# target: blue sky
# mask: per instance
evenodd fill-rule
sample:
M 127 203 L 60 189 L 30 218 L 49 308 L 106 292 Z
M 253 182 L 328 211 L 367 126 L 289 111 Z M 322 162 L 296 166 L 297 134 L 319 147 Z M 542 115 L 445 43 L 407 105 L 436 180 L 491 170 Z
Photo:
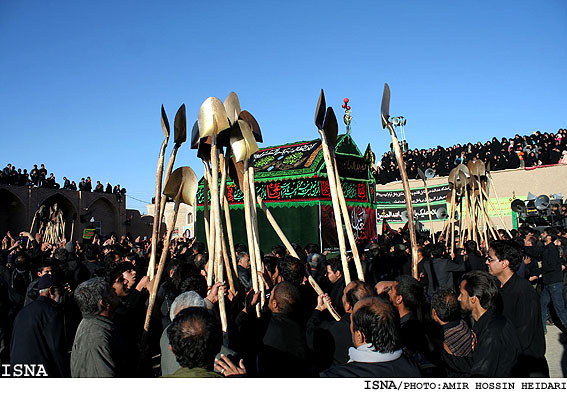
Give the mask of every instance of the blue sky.
M 165 106 L 171 125 L 178 107 L 185 102 L 190 129 L 202 102 L 211 95 L 223 99 L 233 90 L 239 95 L 241 105 L 257 118 L 264 134 L 263 147 L 319 137 L 312 119 L 320 89 L 324 87 L 328 105 L 332 105 L 340 118 L 343 97 L 349 97 L 352 108 L 352 135 L 362 151 L 369 142 L 378 156 L 389 147 L 390 137 L 380 126 L 379 108 L 384 81 L 389 83 L 392 93 L 390 113 L 407 118 L 406 135 L 411 148 L 480 141 L 538 130 L 554 132 L 567 126 L 567 1 L 354 1 L 312 1 L 306 2 L 226 1 L 208 2 L 186 1 L 32 1 L 0 0 L 0 122 L 2 167 L 9 162 L 26 169 L 43 162 L 59 181 L 65 176 L 78 182 L 82 176 L 124 186 L 129 192 L 128 207 L 145 211 L 144 203 L 134 200 L 150 201 L 154 193 L 157 159 L 163 136 L 160 123 L 160 105 Z M 204 170 L 187 143 L 181 147 L 175 166 L 190 165 L 200 177 Z M 165 159 L 174 145 L 171 139 Z

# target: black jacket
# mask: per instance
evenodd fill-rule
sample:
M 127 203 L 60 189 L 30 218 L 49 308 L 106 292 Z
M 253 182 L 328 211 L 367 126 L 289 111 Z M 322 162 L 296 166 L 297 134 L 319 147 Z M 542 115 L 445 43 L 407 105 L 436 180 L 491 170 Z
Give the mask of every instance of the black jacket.
M 333 366 L 345 364 L 349 360 L 348 351 L 349 347 L 353 346 L 350 328 L 350 315 L 345 313 L 342 317 L 340 321 L 330 320 L 322 320 L 322 312 L 315 309 L 307 323 L 307 330 L 306 334 L 308 347 L 313 350 L 317 370 L 323 370 Z
M 542 256 L 542 269 L 541 269 L 543 284 L 552 284 L 563 281 L 563 275 L 561 267 L 561 261 L 559 251 L 556 245 L 552 242 L 543 247 Z
M 321 377 L 354 378 L 383 378 L 387 377 L 396 378 L 402 378 L 421 377 L 419 369 L 403 355 L 395 360 L 387 362 L 366 363 L 362 362 L 351 362 L 345 365 L 334 367 L 325 371 L 320 374 Z
M 40 295 L 37 300 L 22 309 L 15 319 L 11 345 L 11 364 L 43 364 L 49 377 L 70 377 L 69 360 L 65 335 L 63 314 L 56 303 L 51 299 Z
M 473 326 L 473 330 L 477 336 L 477 344 L 471 357 L 454 357 L 443 351 L 442 358 L 447 368 L 449 369 L 448 374 L 452 376 L 456 375 L 474 377 L 509 377 L 513 376 L 513 371 L 516 366 L 521 347 L 516 330 L 512 323 L 505 317 L 496 313 L 490 309 L 485 312 Z
M 521 345 L 522 353 L 536 357 L 544 357 L 546 349 L 546 345 L 541 318 L 541 306 L 537 292 L 528 281 L 515 274 L 500 288 L 500 299 L 497 305 L 499 311 L 515 325 Z

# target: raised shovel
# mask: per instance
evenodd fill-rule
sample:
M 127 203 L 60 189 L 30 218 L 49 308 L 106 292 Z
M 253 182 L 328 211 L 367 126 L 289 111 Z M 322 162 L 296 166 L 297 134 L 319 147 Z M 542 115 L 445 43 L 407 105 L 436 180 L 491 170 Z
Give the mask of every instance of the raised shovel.
M 417 242 L 415 229 L 414 214 L 409 183 L 403 158 L 399 142 L 393 126 L 389 120 L 390 89 L 387 83 L 385 83 L 382 99 L 381 108 L 381 119 L 383 128 L 388 128 L 392 139 L 392 145 L 400 173 L 403 186 L 408 217 L 408 227 L 409 231 L 412 255 L 412 275 L 418 280 L 418 269 Z
M 170 127 L 164 107 L 162 104 L 161 111 L 161 122 L 164 135 L 164 140 L 161 146 L 159 156 L 156 177 L 156 181 L 154 205 L 154 212 L 152 236 L 151 253 L 147 274 L 151 280 L 154 276 L 155 272 L 155 263 L 157 252 L 157 242 L 159 233 L 160 221 L 160 204 L 162 184 L 162 179 L 164 163 L 165 150 L 166 150 L 170 134 Z
M 351 281 L 346 252 L 346 242 L 344 236 L 343 227 L 339 202 L 335 175 L 334 168 L 328 144 L 327 134 L 326 133 L 324 127 L 326 112 L 326 104 L 323 89 L 321 90 L 315 114 L 315 124 L 321 137 L 325 163 L 327 170 L 327 176 L 331 193 L 331 197 L 336 225 L 339 245 L 344 277 L 346 286 Z M 329 137 L 334 138 L 331 134 Z
M 170 177 L 164 188 L 164 195 L 173 198 L 175 202 L 173 214 L 167 225 L 167 233 L 164 241 L 164 245 L 153 284 L 152 290 L 150 294 L 149 302 L 144 325 L 144 337 L 147 336 L 151 316 L 154 306 L 160 279 L 165 265 L 172 233 L 174 229 L 180 204 L 183 203 L 194 206 L 198 184 L 197 178 L 193 170 L 189 167 L 180 167 L 173 172 Z

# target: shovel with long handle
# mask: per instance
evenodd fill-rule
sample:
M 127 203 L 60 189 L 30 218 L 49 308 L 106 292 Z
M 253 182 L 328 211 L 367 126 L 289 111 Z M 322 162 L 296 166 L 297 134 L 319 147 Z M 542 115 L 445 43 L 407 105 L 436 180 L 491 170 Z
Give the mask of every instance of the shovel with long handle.
M 144 329 L 142 341 L 144 345 L 147 343 L 147 336 L 151 317 L 155 302 L 160 279 L 164 268 L 168 252 L 171 236 L 173 232 L 179 209 L 181 202 L 194 206 L 196 193 L 198 186 L 197 178 L 193 170 L 189 167 L 181 167 L 172 173 L 170 178 L 164 189 L 164 195 L 174 198 L 175 202 L 174 211 L 169 223 L 168 223 L 166 236 L 156 275 L 153 280 L 153 284 L 150 296 L 144 324 Z
M 178 150 L 182 143 L 186 141 L 187 130 L 186 125 L 186 111 L 184 103 L 178 110 L 175 117 L 174 124 L 174 146 L 169 159 L 168 164 L 166 168 L 164 180 L 164 184 L 167 184 L 167 182 L 173 169 L 173 167 Z M 160 208 L 159 212 L 160 218 L 163 218 L 166 203 L 166 199 L 164 195 L 162 195 L 160 203 Z M 162 221 L 160 219 L 159 224 L 161 230 Z
M 382 124 L 383 128 L 388 128 L 392 141 L 392 145 L 400 173 L 405 197 L 406 207 L 408 214 L 408 226 L 410 238 L 412 257 L 412 276 L 418 280 L 418 268 L 417 241 L 415 229 L 415 220 L 408 178 L 399 142 L 393 126 L 389 121 L 389 112 L 390 90 L 388 84 L 385 82 L 384 89 L 382 98 L 381 113 Z
M 170 132 L 169 123 L 163 105 L 161 106 L 161 121 L 164 134 L 164 140 L 161 146 L 160 151 L 157 168 L 154 207 L 153 229 L 152 234 L 152 242 L 150 260 L 147 273 L 150 279 L 153 279 L 155 272 L 155 262 L 157 254 L 157 247 L 160 223 L 161 218 L 160 215 L 160 207 L 164 161 L 165 152 L 168 143 Z
M 327 175 L 330 189 L 334 215 L 335 219 L 339 244 L 344 277 L 345 277 L 345 284 L 350 283 L 351 279 L 347 258 L 346 249 L 346 244 L 344 236 L 343 225 L 340 208 L 340 201 L 339 203 L 336 180 L 333 168 L 331 156 L 323 130 L 319 129 L 321 137 L 325 162 L 327 170 Z
M 364 282 L 364 275 L 361 262 L 353 232 L 349 214 L 340 179 L 337 168 L 335 159 L 333 157 L 333 162 L 334 166 L 336 183 L 337 187 L 337 193 L 343 218 L 344 218 L 347 235 L 351 248 L 355 265 L 357 271 L 358 279 Z

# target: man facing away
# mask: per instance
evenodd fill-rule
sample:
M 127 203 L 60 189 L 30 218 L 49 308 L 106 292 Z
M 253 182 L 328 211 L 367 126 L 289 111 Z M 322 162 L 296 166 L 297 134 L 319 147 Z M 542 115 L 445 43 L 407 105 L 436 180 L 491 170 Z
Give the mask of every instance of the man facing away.
M 353 311 L 350 329 L 354 346 L 349 349 L 349 362 L 344 365 L 331 368 L 321 373 L 320 377 L 371 377 L 375 378 L 388 377 L 421 377 L 420 373 L 417 367 L 403 355 L 399 340 L 399 322 L 397 314 L 391 305 L 386 301 L 373 296 L 357 302 Z

